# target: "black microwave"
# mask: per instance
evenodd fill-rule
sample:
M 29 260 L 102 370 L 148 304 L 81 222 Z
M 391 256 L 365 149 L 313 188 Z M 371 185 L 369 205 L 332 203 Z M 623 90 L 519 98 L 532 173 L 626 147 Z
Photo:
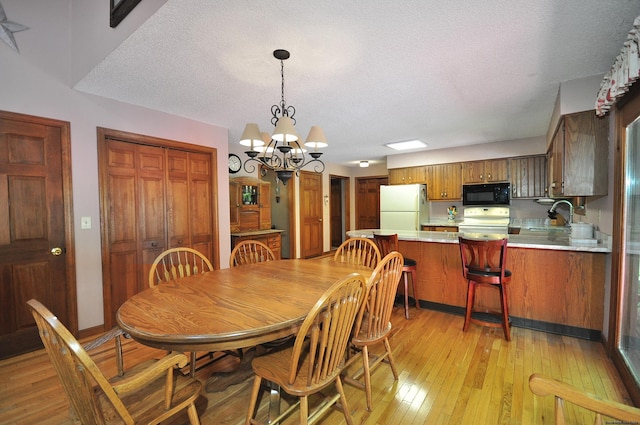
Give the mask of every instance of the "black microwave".
M 510 205 L 510 183 L 506 182 L 500 183 L 476 184 L 463 185 L 463 205 L 471 206 L 472 205 L 480 206 L 489 205 Z

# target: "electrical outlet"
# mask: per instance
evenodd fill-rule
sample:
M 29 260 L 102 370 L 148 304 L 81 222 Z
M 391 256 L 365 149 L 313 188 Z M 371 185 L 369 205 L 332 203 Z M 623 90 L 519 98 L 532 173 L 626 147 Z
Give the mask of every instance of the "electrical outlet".
M 81 217 L 81 229 L 91 229 L 92 225 L 91 224 L 91 218 L 90 216 L 88 217 Z

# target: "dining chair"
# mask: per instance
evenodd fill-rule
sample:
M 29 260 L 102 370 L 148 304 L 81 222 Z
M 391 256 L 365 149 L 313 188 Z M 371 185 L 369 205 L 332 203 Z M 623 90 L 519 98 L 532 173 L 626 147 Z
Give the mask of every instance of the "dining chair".
M 347 424 L 351 425 L 352 421 L 340 374 L 345 364 L 346 352 L 350 334 L 357 316 L 360 312 L 367 291 L 366 280 L 359 274 L 353 273 L 335 282 L 316 302 L 301 325 L 292 346 L 254 358 L 252 365 L 255 376 L 246 418 L 245 425 L 260 424 L 254 417 L 262 381 L 265 380 L 277 384 L 285 393 L 299 398 L 298 402 L 294 404 L 277 418 L 272 419 L 270 423 L 278 423 L 299 407 L 299 424 L 314 422 L 339 400 Z M 333 395 L 309 415 L 308 396 L 322 391 L 333 383 L 338 393 Z
M 405 318 L 409 319 L 408 279 L 409 274 L 411 277 L 412 289 L 416 307 L 416 309 L 420 309 L 418 297 L 416 289 L 416 281 L 417 261 L 411 258 L 403 257 L 404 260 L 402 277 L 404 282 L 404 298 Z M 397 234 L 384 235 L 374 234 L 374 239 L 380 251 L 382 257 L 394 251 L 399 251 L 399 242 Z
M 361 313 L 358 317 L 354 327 L 351 342 L 351 347 L 359 352 L 360 356 L 351 356 L 348 361 L 347 367 L 354 363 L 357 359 L 362 358 L 362 368 L 353 376 L 345 376 L 344 381 L 365 390 L 368 410 L 372 409 L 371 371 L 383 361 L 389 364 L 395 380 L 399 379 L 398 374 L 393 358 L 391 347 L 388 339 L 392 328 L 391 319 L 398 282 L 401 278 L 403 266 L 403 255 L 396 251 L 386 255 L 377 265 L 367 283 L 367 289 L 368 295 Z M 380 344 L 384 346 L 384 353 L 371 359 L 369 355 L 369 348 Z M 359 379 L 364 375 L 364 385 Z
M 354 237 L 346 240 L 338 247 L 334 255 L 334 260 L 340 262 L 359 265 L 363 265 L 372 269 L 377 265 L 381 258 L 379 250 L 376 244 L 368 238 Z
M 565 417 L 565 401 L 595 413 L 594 425 L 601 425 L 604 423 L 615 423 L 636 424 L 640 423 L 640 409 L 635 407 L 609 400 L 606 400 L 589 393 L 581 391 L 571 385 L 547 376 L 540 374 L 532 374 L 529 379 L 529 387 L 535 395 L 545 397 L 551 395 L 555 397 L 555 424 L 562 425 L 566 424 Z M 617 420 L 609 422 L 603 422 L 603 416 Z
M 229 263 L 230 267 L 257 263 L 275 260 L 275 256 L 272 250 L 265 244 L 256 240 L 245 240 L 238 243 L 233 249 L 231 253 Z
M 185 247 L 167 249 L 159 254 L 152 264 L 148 277 L 148 282 L 150 287 L 154 287 L 161 283 L 171 281 L 180 278 L 207 272 L 214 270 L 211 262 L 200 252 L 194 249 Z M 210 364 L 215 361 L 214 352 L 199 353 L 195 352 L 190 352 L 189 373 L 191 377 L 194 377 L 196 371 Z M 226 354 L 231 354 L 240 357 L 241 353 L 234 351 L 225 351 Z
M 495 239 L 473 239 L 459 236 L 459 242 L 463 277 L 468 281 L 465 317 L 463 331 L 467 331 L 471 323 L 492 327 L 502 327 L 506 341 L 511 341 L 509 317 L 507 285 L 511 279 L 511 271 L 506 268 L 507 254 L 507 238 Z M 500 297 L 500 312 L 492 308 L 478 311 L 489 316 L 496 320 L 486 320 L 479 316 L 474 317 L 475 309 L 475 295 L 477 287 L 490 287 L 498 290 Z
M 185 247 L 173 248 L 164 251 L 157 256 L 152 265 L 148 275 L 148 282 L 150 287 L 153 287 L 160 283 L 174 280 L 179 278 L 202 273 L 214 270 L 211 262 L 200 252 L 194 249 Z
M 186 410 L 191 425 L 201 424 L 194 404 L 200 393 L 202 384 L 195 379 L 174 373 L 174 366 L 182 367 L 187 363 L 187 357 L 183 354 L 173 352 L 158 360 L 151 360 L 136 366 L 126 373 L 124 377 L 116 377 L 111 380 L 107 379 L 92 359 L 68 330 L 45 306 L 35 299 L 31 299 L 27 303 L 33 315 L 42 341 L 69 400 L 75 420 L 83 424 L 108 424 L 115 423 L 142 424 L 159 423 Z

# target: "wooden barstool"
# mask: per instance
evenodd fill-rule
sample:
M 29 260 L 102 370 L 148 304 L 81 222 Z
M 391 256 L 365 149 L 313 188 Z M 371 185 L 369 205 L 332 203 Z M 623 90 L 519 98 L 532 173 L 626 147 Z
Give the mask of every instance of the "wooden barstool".
M 471 323 L 493 327 L 502 327 L 506 341 L 510 341 L 510 329 L 507 296 L 507 284 L 511 279 L 511 272 L 506 268 L 507 238 L 489 240 L 479 239 L 470 239 L 459 237 L 463 276 L 468 282 L 466 309 L 463 331 L 466 331 Z M 497 321 L 489 321 L 473 316 L 474 310 L 476 287 L 483 286 L 497 288 L 500 294 L 501 311 L 491 310 L 477 311 L 493 316 Z
M 416 274 L 417 264 L 416 260 L 405 257 L 402 272 L 402 278 L 404 282 L 404 296 L 405 318 L 409 319 L 408 283 L 408 276 L 411 275 L 411 279 L 413 295 L 417 309 L 420 309 L 416 288 Z M 399 251 L 398 234 L 384 235 L 374 234 L 374 239 L 380 251 L 381 256 L 384 257 L 392 251 Z

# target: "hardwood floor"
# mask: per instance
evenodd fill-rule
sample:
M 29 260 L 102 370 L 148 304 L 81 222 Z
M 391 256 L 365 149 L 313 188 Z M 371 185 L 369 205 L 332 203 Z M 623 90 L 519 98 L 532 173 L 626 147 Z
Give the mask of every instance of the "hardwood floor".
M 463 317 L 427 310 L 410 309 L 411 319 L 405 321 L 403 308 L 399 306 L 394 311 L 393 321 L 395 329 L 391 342 L 400 376 L 395 382 L 389 368 L 385 363 L 373 372 L 372 379 L 374 410 L 367 413 L 364 392 L 345 383 L 345 389 L 355 424 L 534 424 L 553 423 L 553 398 L 536 398 L 528 388 L 528 377 L 535 372 L 547 374 L 604 398 L 632 404 L 612 363 L 606 356 L 600 343 L 512 327 L 512 342 L 505 342 L 501 330 L 472 326 L 468 332 L 462 333 Z M 46 353 L 42 350 L 0 362 L 0 424 L 70 424 L 68 403 Z M 198 405 L 202 424 L 243 424 L 252 378 L 218 393 L 203 393 Z M 128 339 L 124 345 L 125 368 L 160 353 Z M 116 366 L 112 347 L 105 346 L 90 353 L 107 376 L 115 376 Z M 591 413 L 569 406 L 567 423 L 594 423 Z M 344 418 L 340 411 L 332 411 L 319 422 L 326 424 L 344 424 Z M 263 418 L 267 415 L 268 399 L 265 395 L 262 399 L 258 415 Z M 198 379 L 206 380 L 213 369 L 209 368 L 198 371 Z M 212 368 L 224 368 L 235 359 L 224 359 Z M 171 424 L 188 423 L 186 416 Z M 285 423 L 297 423 L 295 415 Z

